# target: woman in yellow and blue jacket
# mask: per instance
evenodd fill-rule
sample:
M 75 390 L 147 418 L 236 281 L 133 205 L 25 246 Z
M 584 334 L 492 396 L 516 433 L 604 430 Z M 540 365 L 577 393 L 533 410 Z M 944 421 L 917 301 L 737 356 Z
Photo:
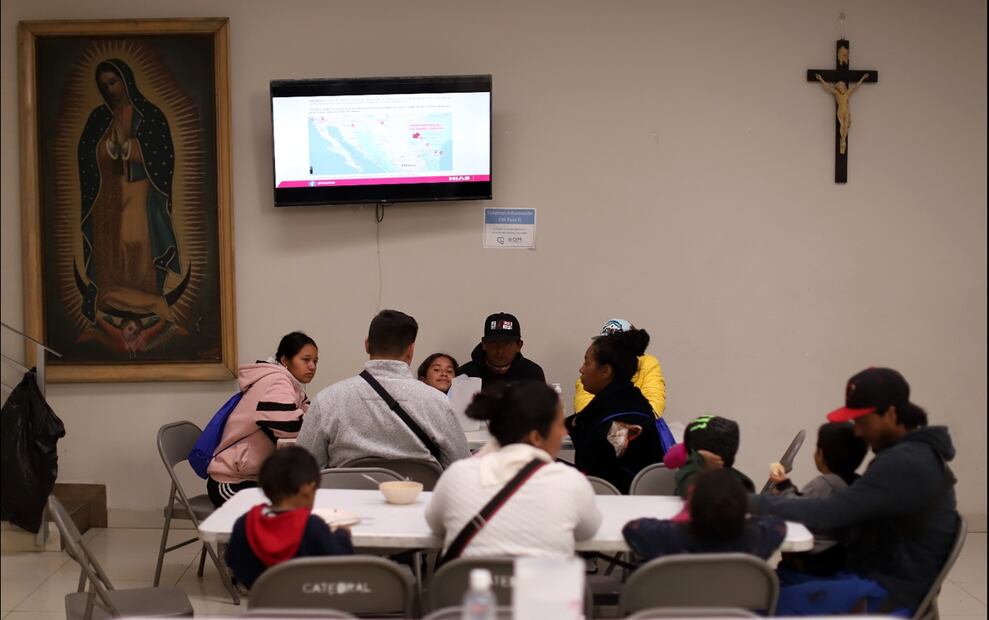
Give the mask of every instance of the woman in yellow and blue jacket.
M 649 402 L 656 417 L 661 417 L 665 409 L 666 389 L 665 382 L 659 361 L 655 356 L 645 353 L 645 349 L 648 345 L 647 339 L 638 355 L 638 368 L 631 381 L 642 393 Z M 576 389 L 574 399 L 574 412 L 578 413 L 587 406 L 595 396 L 586 391 L 579 377 L 576 382 Z M 607 335 L 619 332 L 627 332 L 635 328 L 625 319 L 609 319 L 602 328 L 601 335 Z

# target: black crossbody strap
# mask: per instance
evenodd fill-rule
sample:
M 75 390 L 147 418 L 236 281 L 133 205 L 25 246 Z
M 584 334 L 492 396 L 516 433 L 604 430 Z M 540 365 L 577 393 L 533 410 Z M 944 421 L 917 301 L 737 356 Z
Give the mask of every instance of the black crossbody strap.
M 460 556 L 463 551 L 473 538 L 518 489 L 540 468 L 547 463 L 537 458 L 526 464 L 463 528 L 454 539 L 450 546 L 437 563 L 437 568 L 441 565 Z
M 364 379 L 378 394 L 386 403 L 392 411 L 398 415 L 402 420 L 416 436 L 425 446 L 432 456 L 440 463 L 441 452 L 438 446 L 407 413 L 399 404 L 367 370 L 360 372 L 360 377 Z

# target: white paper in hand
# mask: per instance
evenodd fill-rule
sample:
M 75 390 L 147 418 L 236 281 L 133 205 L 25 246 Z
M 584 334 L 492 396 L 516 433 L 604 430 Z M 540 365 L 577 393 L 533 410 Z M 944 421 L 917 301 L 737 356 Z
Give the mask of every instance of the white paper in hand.
M 311 513 L 321 518 L 331 527 L 345 527 L 355 525 L 361 522 L 361 518 L 355 513 L 337 508 L 313 508 Z
M 483 422 L 470 419 L 466 416 L 465 411 L 476 393 L 481 390 L 482 380 L 478 378 L 461 375 L 455 377 L 448 392 L 451 407 L 456 415 L 464 431 L 474 431 L 483 429 Z

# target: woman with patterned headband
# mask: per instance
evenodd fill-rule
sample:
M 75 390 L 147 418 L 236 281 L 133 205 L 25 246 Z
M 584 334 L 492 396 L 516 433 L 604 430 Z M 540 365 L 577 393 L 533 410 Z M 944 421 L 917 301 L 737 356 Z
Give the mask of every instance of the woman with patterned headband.
M 632 378 L 632 383 L 639 389 L 649 402 L 656 417 L 661 417 L 665 411 L 666 389 L 665 382 L 660 364 L 656 357 L 645 352 L 650 340 L 648 334 L 643 330 L 638 330 L 628 321 L 624 319 L 609 319 L 602 328 L 601 335 L 608 335 L 616 333 L 633 333 L 637 334 L 636 354 L 638 362 L 635 373 Z M 578 413 L 586 407 L 595 396 L 586 390 L 579 376 L 576 383 L 574 402 L 574 412 Z

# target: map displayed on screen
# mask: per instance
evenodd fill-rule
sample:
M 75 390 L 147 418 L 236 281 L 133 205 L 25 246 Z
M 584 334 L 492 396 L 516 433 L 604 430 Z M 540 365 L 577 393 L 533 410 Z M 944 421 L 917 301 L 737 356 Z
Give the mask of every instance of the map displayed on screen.
M 319 115 L 310 116 L 309 157 L 313 175 L 350 175 L 356 173 L 411 173 L 448 172 L 453 170 L 452 114 L 430 114 L 419 116 L 401 116 L 382 114 L 362 114 L 335 118 Z
M 423 93 L 412 94 L 276 97 L 272 99 L 276 187 L 317 187 L 339 185 L 365 185 L 486 181 L 490 179 L 490 93 Z

